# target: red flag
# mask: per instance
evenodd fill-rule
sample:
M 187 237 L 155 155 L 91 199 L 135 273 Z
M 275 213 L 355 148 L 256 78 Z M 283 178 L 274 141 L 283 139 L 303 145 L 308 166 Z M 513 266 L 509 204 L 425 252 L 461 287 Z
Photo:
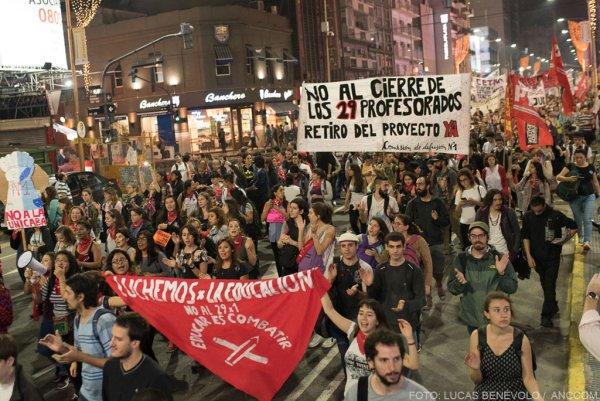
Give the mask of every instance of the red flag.
M 505 131 L 505 135 L 508 142 L 512 142 L 513 132 L 512 122 L 513 118 L 513 111 L 514 95 L 516 79 L 517 77 L 507 72 L 506 88 L 505 95 L 505 114 L 504 119 Z
M 581 78 L 578 85 L 576 92 L 575 97 L 580 104 L 584 102 L 586 96 L 589 89 L 589 84 L 588 79 L 586 74 L 584 73 Z
M 187 354 L 227 382 L 261 401 L 271 400 L 298 364 L 305 352 L 321 307 L 321 297 L 331 286 L 317 268 L 277 279 L 241 281 L 233 280 L 188 280 L 182 279 L 110 275 L 106 280 L 115 291 L 131 308 L 139 313 Z
M 521 149 L 526 150 L 537 147 L 544 146 L 553 145 L 554 141 L 550 132 L 544 121 L 533 107 L 529 105 L 527 97 L 523 102 L 513 104 L 513 115 L 516 123 L 519 139 L 519 145 Z
M 570 116 L 575 110 L 575 102 L 571 91 L 569 82 L 565 72 L 559 47 L 557 45 L 555 36 L 552 36 L 552 54 L 551 63 L 549 71 L 549 75 L 557 80 L 562 89 L 562 102 L 564 113 Z

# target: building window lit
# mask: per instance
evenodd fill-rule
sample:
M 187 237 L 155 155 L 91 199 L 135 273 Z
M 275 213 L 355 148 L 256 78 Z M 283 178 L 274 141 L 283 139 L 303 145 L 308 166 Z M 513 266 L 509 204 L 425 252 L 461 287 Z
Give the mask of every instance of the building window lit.
M 123 74 L 122 69 L 120 64 L 119 64 L 114 71 L 113 77 L 114 81 L 114 86 L 115 88 L 119 88 L 123 87 Z
M 252 47 L 248 45 L 246 47 L 246 70 L 247 74 L 252 75 L 254 75 L 254 51 Z
M 164 81 L 163 65 L 162 64 L 158 64 L 153 67 L 152 66 L 153 82 L 156 83 L 163 83 Z

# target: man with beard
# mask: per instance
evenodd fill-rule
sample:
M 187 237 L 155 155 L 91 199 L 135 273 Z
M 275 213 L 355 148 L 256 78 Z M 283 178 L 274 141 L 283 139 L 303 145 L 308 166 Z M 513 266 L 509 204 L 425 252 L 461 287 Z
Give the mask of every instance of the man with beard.
M 118 316 L 112 329 L 112 339 L 110 343 L 112 351 L 112 358 L 104 366 L 103 373 L 102 392 L 104 401 L 126 401 L 131 400 L 133 396 L 141 390 L 150 388 L 158 390 L 164 394 L 168 400 L 173 401 L 169 380 L 166 374 L 156 362 L 142 352 L 140 348 L 142 342 L 147 338 L 149 331 L 149 326 L 145 319 L 135 312 L 127 312 Z
M 433 276 L 436 282 L 437 291 L 438 295 L 441 300 L 445 300 L 445 293 L 442 282 L 444 273 L 444 267 L 443 238 L 444 228 L 450 224 L 450 220 L 448 210 L 444 202 L 440 199 L 432 196 L 430 183 L 427 177 L 419 177 L 416 181 L 416 197 L 408 203 L 406 213 L 419 228 L 423 231 L 423 235 L 429 246 L 432 258 Z M 424 283 L 428 286 L 432 283 Z
M 380 217 L 386 224 L 389 231 L 392 231 L 392 221 L 390 217 L 394 213 L 398 213 L 399 209 L 398 204 L 395 198 L 389 195 L 390 184 L 386 177 L 378 175 L 374 181 L 375 189 L 373 193 L 363 197 L 359 205 L 359 214 L 360 220 L 363 224 L 367 224 L 373 217 Z
M 489 235 L 489 227 L 485 222 L 477 221 L 469 225 L 468 233 L 471 246 L 462 253 L 456 256 L 452 264 L 452 268 L 448 282 L 448 289 L 452 294 L 461 296 L 459 316 L 466 325 L 469 334 L 484 324 L 483 316 L 485 296 L 492 291 L 501 291 L 511 295 L 517 291 L 518 281 L 514 268 L 510 262 L 508 253 L 502 255 L 492 246 L 488 245 Z
M 357 384 L 351 387 L 348 391 L 345 401 L 361 401 L 366 400 L 377 401 L 420 400 L 434 400 L 433 396 L 421 385 L 403 376 L 402 371 L 403 366 L 402 359 L 407 351 L 403 336 L 386 329 L 379 329 L 367 336 L 364 346 L 365 354 L 369 367 L 374 372 L 370 375 L 360 378 Z

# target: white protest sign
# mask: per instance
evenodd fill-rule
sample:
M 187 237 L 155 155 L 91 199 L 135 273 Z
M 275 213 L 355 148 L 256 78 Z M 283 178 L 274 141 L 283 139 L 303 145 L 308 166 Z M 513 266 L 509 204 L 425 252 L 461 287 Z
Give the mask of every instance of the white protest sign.
M 5 209 L 5 220 L 6 224 L 9 229 L 16 229 L 45 226 L 47 224 L 43 207 L 43 203 L 38 192 L 35 187 L 32 178 L 35 168 L 34 160 L 29 154 L 25 152 L 16 151 L 0 159 L 0 169 L 4 172 L 8 185 L 7 201 Z
M 474 77 L 472 82 L 473 88 L 474 101 L 480 103 L 486 103 L 496 97 L 505 97 L 506 79 L 506 74 L 501 76 L 492 78 L 480 78 Z
M 302 86 L 298 138 L 298 151 L 358 151 L 435 152 L 455 154 L 467 154 L 469 145 L 470 113 L 470 74 L 456 74 L 454 75 L 386 77 L 327 83 L 306 83 Z

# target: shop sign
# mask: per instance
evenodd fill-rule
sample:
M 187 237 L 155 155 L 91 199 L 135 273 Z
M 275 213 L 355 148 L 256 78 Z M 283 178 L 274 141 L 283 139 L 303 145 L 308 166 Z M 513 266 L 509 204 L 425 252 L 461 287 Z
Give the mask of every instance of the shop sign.
M 283 93 L 276 90 L 272 91 L 271 91 L 267 89 L 260 89 L 259 93 L 260 97 L 261 100 L 276 99 L 281 99 L 288 100 L 293 94 L 293 90 L 287 90 L 283 92 Z
M 163 100 L 162 97 L 155 101 L 151 101 L 144 99 L 140 102 L 139 107 L 140 110 L 144 110 L 156 108 L 165 108 L 169 107 L 172 103 L 174 107 L 178 107 L 180 103 L 179 96 L 173 96 L 171 100 L 167 99 Z
M 440 20 L 442 28 L 442 34 L 443 48 L 444 60 L 448 60 L 449 58 L 449 46 L 448 29 L 449 15 L 447 14 L 443 14 L 441 15 L 440 16 Z
M 220 102 L 231 101 L 242 100 L 246 98 L 246 94 L 244 93 L 236 93 L 232 91 L 230 93 L 222 95 L 219 95 L 212 92 L 208 93 L 205 98 L 205 102 L 208 103 Z

